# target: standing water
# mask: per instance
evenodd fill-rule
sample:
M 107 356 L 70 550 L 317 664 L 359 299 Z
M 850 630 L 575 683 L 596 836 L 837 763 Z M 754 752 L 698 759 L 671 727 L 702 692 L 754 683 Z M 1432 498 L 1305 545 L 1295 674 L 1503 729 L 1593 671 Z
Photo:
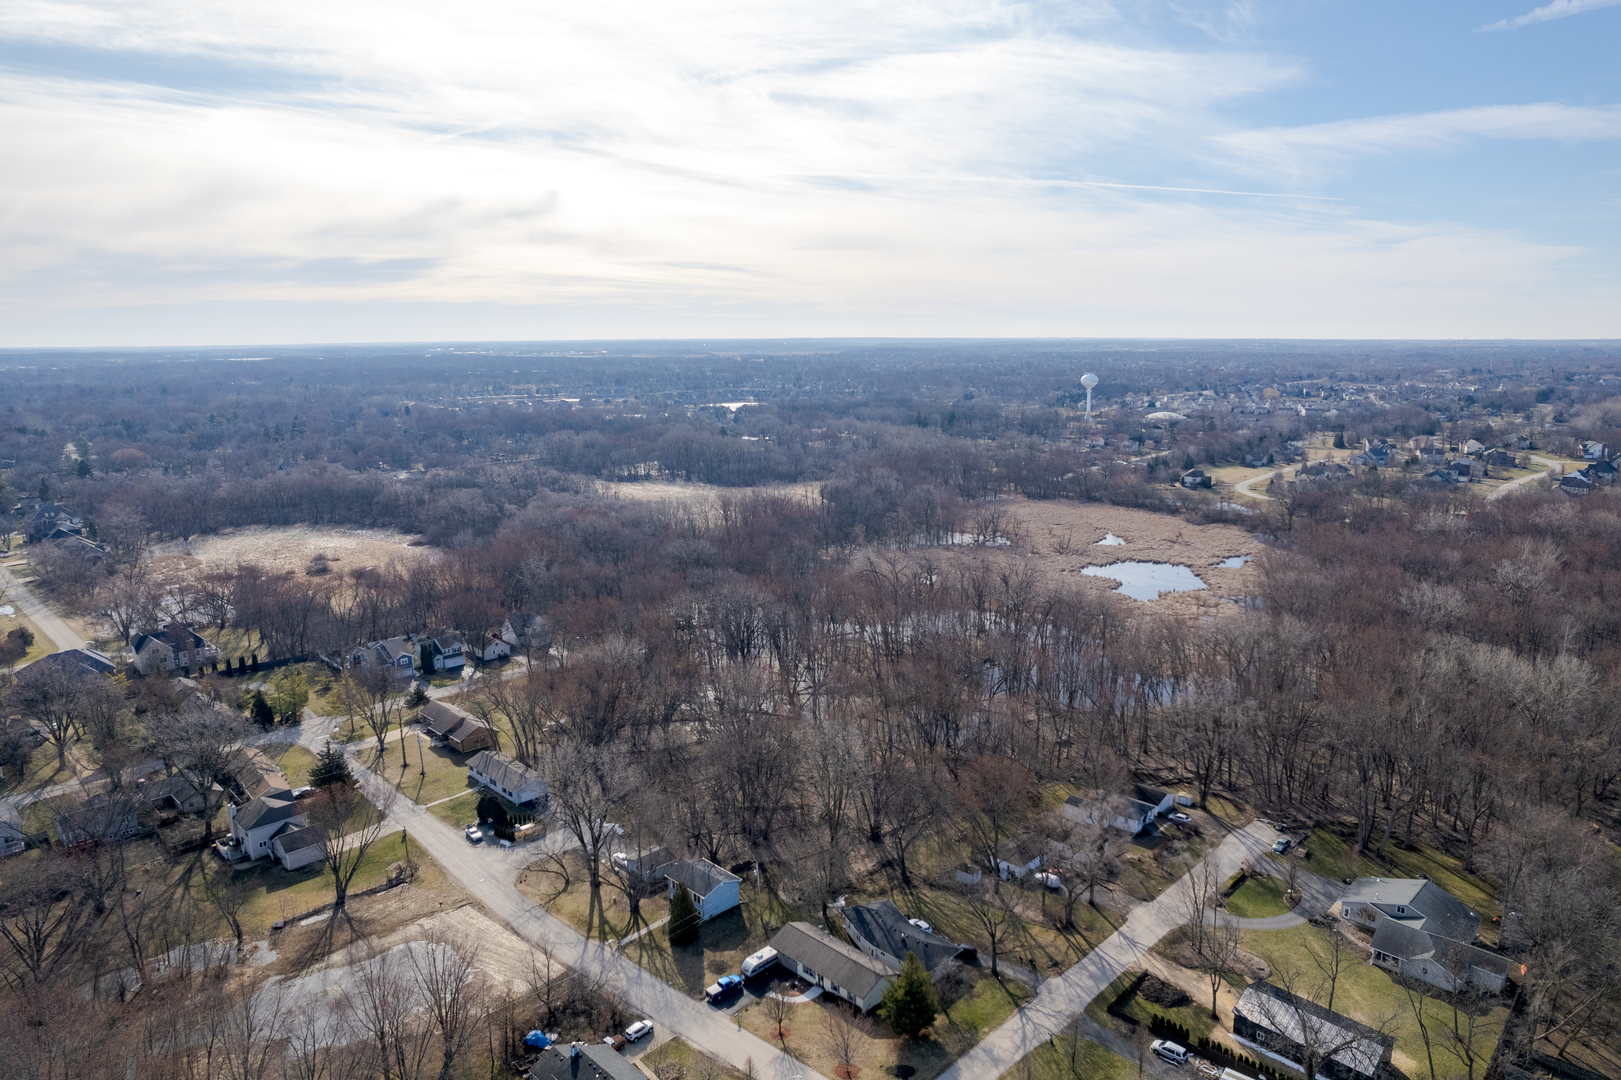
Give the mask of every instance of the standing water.
M 1200 590 L 1206 588 L 1205 583 L 1186 565 L 1135 561 L 1124 561 L 1101 566 L 1089 566 L 1082 569 L 1083 574 L 1117 580 L 1121 582 L 1118 592 L 1132 598 L 1145 601 L 1157 599 L 1162 593 Z

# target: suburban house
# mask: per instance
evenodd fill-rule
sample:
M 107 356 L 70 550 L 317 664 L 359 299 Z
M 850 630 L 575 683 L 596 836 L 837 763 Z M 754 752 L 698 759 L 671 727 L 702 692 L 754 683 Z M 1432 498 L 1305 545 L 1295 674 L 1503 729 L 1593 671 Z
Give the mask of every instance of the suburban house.
M 81 806 L 57 815 L 55 820 L 58 842 L 66 847 L 95 842 L 114 842 L 129 838 L 139 831 L 138 809 L 133 799 L 120 795 L 98 794 L 92 796 Z
M 707 921 L 740 906 L 740 877 L 707 860 L 698 858 L 674 862 L 664 866 L 660 872 L 669 883 L 668 892 L 673 898 L 678 884 L 685 884 L 700 914 L 700 921 Z
M 1507 958 L 1474 945 L 1480 921 L 1478 913 L 1428 879 L 1389 879 L 1373 877 L 1356 879 L 1340 900 L 1341 917 L 1354 924 L 1374 931 L 1371 947 L 1373 964 L 1452 992 L 1470 985 L 1500 992 L 1507 980 L 1510 965 Z
M 1500 468 L 1512 468 L 1515 464 L 1515 455 L 1506 449 L 1494 448 L 1485 452 L 1484 459 L 1486 466 Z
M 295 870 L 321 861 L 324 857 L 321 845 L 326 839 L 325 829 L 318 825 L 301 828 L 290 828 L 273 835 L 270 846 L 270 854 L 288 870 Z
M 1584 497 L 1590 494 L 1595 486 L 1592 480 L 1578 472 L 1565 475 L 1559 479 L 1558 489 L 1568 495 L 1574 497 Z
M 434 636 L 412 635 L 411 639 L 418 652 L 418 659 L 424 675 L 428 674 L 430 663 L 432 671 L 458 670 L 465 666 L 466 659 L 464 645 L 458 634 L 446 632 Z
M 1485 445 L 1477 440 L 1473 439 L 1467 439 L 1461 447 L 1463 454 L 1474 456 L 1483 453 L 1486 449 Z
M 44 541 L 62 552 L 74 555 L 93 565 L 98 565 L 105 561 L 107 552 L 104 546 L 81 535 L 54 535 L 47 537 Z
M 536 614 L 525 612 L 511 614 L 503 623 L 500 634 L 501 638 L 514 648 L 522 648 L 540 652 L 548 650 L 552 642 L 552 632 L 549 624 L 544 618 Z
M 230 766 L 230 776 L 227 782 L 230 793 L 236 802 L 244 803 L 268 792 L 289 790 L 290 785 L 284 773 L 263 751 L 252 747 L 243 747 L 234 752 Z
M 1012 878 L 1023 879 L 1041 867 L 1049 843 L 1045 838 L 1028 833 L 1018 836 L 997 860 L 998 875 L 1004 880 Z
M 0 803 L 0 857 L 17 854 L 26 849 L 26 836 L 23 830 L 19 812 L 11 803 Z
M 898 966 L 872 956 L 808 923 L 791 921 L 771 939 L 771 947 L 777 951 L 779 962 L 794 971 L 803 979 L 851 1002 L 862 1012 L 870 1010 L 881 1002 L 883 994 L 899 971 Z
M 476 636 L 476 642 L 466 643 L 464 647 L 468 655 L 480 662 L 492 662 L 510 656 L 512 647 L 501 635 L 501 628 L 492 628 Z
M 1211 488 L 1213 484 L 1212 478 L 1202 470 L 1196 468 L 1184 473 L 1180 479 L 1181 486 L 1191 489 L 1202 488 Z
M 1608 455 L 1608 448 L 1605 443 L 1594 441 L 1587 441 L 1582 444 L 1582 453 L 1583 459 L 1592 462 L 1606 459 Z
M 219 659 L 219 649 L 201 637 L 191 627 L 176 623 L 171 623 L 162 629 L 154 632 L 137 634 L 131 641 L 133 656 L 132 664 L 142 675 L 200 668 Z
M 650 884 L 663 878 L 662 870 L 675 861 L 670 849 L 662 845 L 648 845 L 614 852 L 610 858 L 614 866 L 640 879 L 643 884 Z
M 886 899 L 876 903 L 847 907 L 842 911 L 846 933 L 861 952 L 898 970 L 907 952 L 915 955 L 926 970 L 936 977 L 944 970 L 947 962 L 957 958 L 963 953 L 964 947 L 914 925 L 891 901 Z
M 646 1075 L 631 1061 L 609 1046 L 601 1043 L 576 1042 L 567 1046 L 555 1043 L 544 1049 L 527 1074 L 530 1080 L 646 1080 Z
M 415 675 L 416 649 L 410 637 L 395 637 L 359 646 L 350 653 L 350 667 L 371 668 L 375 665 L 388 670 L 398 678 L 409 679 Z
M 429 701 L 420 710 L 420 721 L 434 738 L 442 741 L 458 754 L 497 748 L 498 742 L 495 731 L 473 715 L 453 705 L 438 701 Z
M 1337 1047 L 1341 1048 L 1318 1066 L 1319 1075 L 1334 1080 L 1373 1080 L 1390 1060 L 1396 1037 L 1382 1034 L 1358 1022 L 1266 982 L 1253 983 L 1243 992 L 1234 1008 L 1233 1033 L 1240 1043 L 1298 1064 L 1307 1041 L 1320 1052 Z
M 1176 798 L 1172 793 L 1146 785 L 1137 784 L 1127 791 L 1111 797 L 1099 796 L 1088 798 L 1077 795 L 1066 800 L 1063 814 L 1070 819 L 1086 824 L 1098 824 L 1119 829 L 1131 835 L 1139 834 L 1161 815 L 1170 811 Z
M 113 675 L 118 668 L 110 657 L 94 649 L 84 648 L 64 650 L 43 657 L 35 663 L 58 666 L 76 673 L 87 673 Z
M 1581 474 L 1586 476 L 1596 484 L 1613 485 L 1621 471 L 1613 461 L 1605 459 L 1596 462 L 1581 470 Z
M 494 791 L 517 805 L 538 804 L 543 807 L 547 800 L 548 785 L 544 777 L 538 772 L 495 750 L 484 750 L 479 752 L 468 762 L 469 776 L 477 784 Z
M 243 806 L 232 806 L 228 808 L 230 834 L 240 856 L 252 860 L 271 855 L 271 841 L 282 833 L 304 828 L 309 822 L 289 790 L 276 790 L 257 796 Z
M 32 508 L 24 518 L 24 534 L 30 543 L 63 536 L 78 535 L 82 534 L 82 522 L 65 508 L 56 503 L 40 502 Z
M 200 790 L 193 780 L 180 772 L 148 783 L 143 782 L 144 797 L 149 806 L 160 813 L 178 814 L 183 813 L 197 813 L 204 809 L 206 799 L 204 791 Z

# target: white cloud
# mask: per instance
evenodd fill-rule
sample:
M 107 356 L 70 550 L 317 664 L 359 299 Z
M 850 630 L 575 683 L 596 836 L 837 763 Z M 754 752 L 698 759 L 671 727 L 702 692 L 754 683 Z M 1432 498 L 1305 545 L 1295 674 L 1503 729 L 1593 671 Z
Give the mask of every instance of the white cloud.
M 1530 24 L 1554 20 L 1620 4 L 1621 0 L 1553 0 L 1547 4 L 1523 15 L 1506 19 L 1476 28 L 1482 32 L 1511 29 L 1517 29 Z
M 1210 142 L 1253 175 L 1270 177 L 1285 176 L 1292 182 L 1317 177 L 1331 167 L 1355 156 L 1398 151 L 1447 149 L 1475 139 L 1544 139 L 1564 141 L 1608 140 L 1621 138 L 1621 106 L 1582 107 L 1542 102 L 1538 104 L 1495 106 L 1356 119 L 1311 125 L 1232 132 L 1211 137 Z

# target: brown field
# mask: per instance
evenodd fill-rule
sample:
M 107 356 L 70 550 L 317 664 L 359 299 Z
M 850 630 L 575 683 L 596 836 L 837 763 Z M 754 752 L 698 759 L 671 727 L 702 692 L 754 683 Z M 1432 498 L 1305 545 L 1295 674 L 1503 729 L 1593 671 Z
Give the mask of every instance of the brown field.
M 670 482 L 620 483 L 600 482 L 595 487 L 606 497 L 631 501 L 680 503 L 696 510 L 712 511 L 718 508 L 722 499 L 727 497 L 738 498 L 754 495 L 769 495 L 791 498 L 813 503 L 819 498 L 821 481 L 793 484 L 735 488 L 704 484 Z
M 1155 612 L 1186 617 L 1237 613 L 1242 606 L 1223 602 L 1223 597 L 1242 597 L 1255 591 L 1259 572 L 1253 560 L 1236 569 L 1216 566 L 1229 556 L 1259 555 L 1266 547 L 1253 535 L 1233 525 L 1195 525 L 1174 516 L 1101 504 L 1020 499 L 1003 502 L 1014 524 L 1014 540 L 1009 547 L 953 547 L 946 560 L 983 559 L 1002 564 L 1035 566 L 1046 584 L 1113 594 L 1117 582 L 1080 573 L 1082 567 L 1129 561 L 1177 563 L 1190 567 L 1208 586 L 1205 590 L 1165 594 L 1147 602 L 1121 597 L 1124 603 L 1150 605 Z M 1096 546 L 1110 533 L 1126 542 L 1117 546 Z
M 436 557 L 437 549 L 426 546 L 408 546 L 417 538 L 389 530 L 300 525 L 283 527 L 253 526 L 155 546 L 147 553 L 160 571 L 191 572 L 233 568 L 245 564 L 256 564 L 268 570 L 302 572 L 317 554 L 327 555 L 333 573 L 393 563 L 405 564 Z

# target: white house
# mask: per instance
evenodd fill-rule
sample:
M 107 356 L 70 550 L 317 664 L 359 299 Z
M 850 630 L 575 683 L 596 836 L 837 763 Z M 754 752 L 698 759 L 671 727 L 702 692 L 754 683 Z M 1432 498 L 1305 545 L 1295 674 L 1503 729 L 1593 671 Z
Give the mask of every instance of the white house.
M 411 678 L 415 673 L 416 648 L 410 637 L 396 637 L 359 646 L 350 653 L 350 667 L 370 668 L 374 665 L 387 669 L 397 678 Z
M 191 627 L 172 622 L 162 629 L 150 634 L 136 634 L 131 641 L 133 656 L 132 664 L 142 675 L 150 675 L 156 672 L 182 671 L 188 669 L 199 669 L 219 659 L 219 649 L 201 637 Z
M 778 952 L 778 961 L 795 972 L 808 982 L 849 1001 L 864 1013 L 878 1005 L 898 970 L 896 966 L 837 939 L 819 928 L 805 922 L 790 922 L 773 937 L 770 946 Z
M 302 828 L 288 828 L 274 835 L 270 844 L 270 854 L 288 870 L 295 870 L 323 860 L 322 844 L 326 838 L 326 832 L 319 825 Z
M 660 872 L 669 881 L 668 892 L 673 898 L 678 884 L 686 885 L 698 909 L 701 921 L 707 921 L 740 905 L 740 878 L 708 860 L 699 858 L 679 861 L 663 867 Z
M 1066 800 L 1064 811 L 1065 817 L 1087 824 L 1101 824 L 1135 835 L 1143 831 L 1161 815 L 1170 812 L 1176 797 L 1171 793 L 1139 783 L 1126 792 L 1113 796 L 1097 796 L 1090 798 L 1072 796 Z
M 308 820 L 289 790 L 272 790 L 259 795 L 240 807 L 231 806 L 228 811 L 231 837 L 244 856 L 251 860 L 272 855 L 271 843 L 280 833 L 301 829 L 308 825 Z
M 1481 916 L 1429 879 L 1392 879 L 1365 876 L 1350 884 L 1340 900 L 1341 918 L 1375 931 L 1371 944 L 1373 964 L 1451 992 L 1471 984 L 1498 992 L 1506 982 L 1510 964 L 1506 957 L 1474 946 Z
M 548 786 L 544 776 L 498 751 L 482 750 L 468 761 L 469 776 L 476 783 L 498 793 L 517 805 L 537 804 L 543 807 L 547 801 Z
M 431 663 L 432 671 L 449 671 L 462 669 L 466 661 L 466 654 L 463 642 L 457 634 L 447 632 L 433 636 L 421 635 L 412 635 L 411 640 L 418 650 L 420 664 L 423 668 L 423 674 L 428 674 L 427 665 Z M 420 656 L 425 649 L 427 657 Z

